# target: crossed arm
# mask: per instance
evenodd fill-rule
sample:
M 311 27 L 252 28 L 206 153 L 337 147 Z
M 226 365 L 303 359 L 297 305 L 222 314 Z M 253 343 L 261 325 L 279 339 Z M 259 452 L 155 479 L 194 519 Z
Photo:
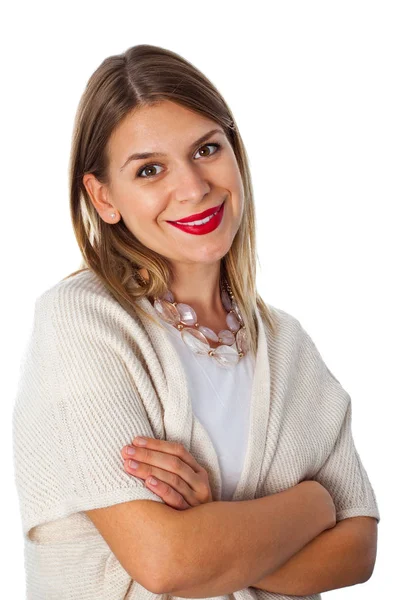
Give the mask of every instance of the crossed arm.
M 305 596 L 350 586 L 366 582 L 372 574 L 375 562 L 377 543 L 377 523 L 376 518 L 362 516 L 340 520 L 335 527 L 325 530 L 305 546 L 277 570 L 251 586 L 269 592 L 286 595 Z M 174 589 L 174 596 L 183 597 L 200 597 L 196 594 L 192 596 L 193 589 L 178 590 Z
M 304 596 L 319 593 L 366 582 L 372 574 L 376 558 L 377 544 L 377 520 L 372 517 L 360 516 L 339 521 L 335 527 L 324 531 L 305 546 L 276 571 L 255 583 L 252 587 L 275 593 Z

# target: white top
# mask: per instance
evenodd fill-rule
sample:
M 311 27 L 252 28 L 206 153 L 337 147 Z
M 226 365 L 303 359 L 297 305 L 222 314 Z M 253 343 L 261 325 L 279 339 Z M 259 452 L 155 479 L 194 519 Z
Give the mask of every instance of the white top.
M 164 502 L 140 480 L 125 472 L 120 452 L 137 434 L 181 443 L 207 471 L 214 501 L 222 500 L 223 477 L 217 453 L 228 454 L 216 440 L 215 429 L 202 425 L 187 373 L 171 339 L 157 323 L 158 313 L 145 296 L 137 304 L 154 317 L 156 322 L 122 308 L 93 271 L 85 270 L 54 285 L 37 298 L 31 336 L 23 359 L 13 415 L 13 438 L 15 481 L 18 493 L 24 541 L 27 596 L 30 600 L 148 600 L 156 597 L 129 576 L 84 511 L 139 499 Z M 281 492 L 308 478 L 318 481 L 330 492 L 335 504 L 337 521 L 363 515 L 381 519 L 374 491 L 354 443 L 351 427 L 352 405 L 349 395 L 329 370 L 312 340 L 297 319 L 279 308 L 268 305 L 277 328 L 273 332 L 256 308 L 258 339 L 250 406 L 250 422 L 247 448 L 240 476 L 232 500 L 249 500 Z M 265 600 L 268 593 L 249 586 L 230 595 L 231 600 Z M 246 444 L 241 437 L 247 428 L 235 434 L 242 449 Z M 286 595 L 274 594 L 274 600 L 287 600 Z M 228 600 L 230 596 L 222 596 L 217 600 Z
M 249 352 L 235 365 L 227 368 L 219 366 L 215 360 L 209 356 L 198 355 L 191 351 L 184 342 L 178 329 L 172 325 L 163 321 L 160 316 L 160 321 L 164 326 L 181 360 L 187 376 L 191 401 L 194 413 L 209 434 L 217 454 L 222 476 L 222 500 L 231 500 L 239 480 L 244 462 L 249 434 L 251 393 L 254 371 L 255 359 Z M 231 347 L 237 350 L 236 341 Z

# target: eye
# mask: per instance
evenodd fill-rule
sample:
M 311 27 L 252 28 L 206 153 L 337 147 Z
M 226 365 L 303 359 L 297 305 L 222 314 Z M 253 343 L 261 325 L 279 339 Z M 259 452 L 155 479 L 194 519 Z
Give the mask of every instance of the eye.
M 217 149 L 210 155 L 215 154 L 219 151 L 219 150 L 221 146 L 219 143 L 210 143 L 208 144 L 204 145 L 197 151 L 203 150 L 201 149 L 211 146 L 213 146 Z M 210 156 L 209 154 L 208 156 Z
M 145 165 L 141 168 L 139 170 L 136 174 L 137 177 L 142 178 L 150 178 L 154 177 L 160 173 L 151 174 L 147 176 L 144 176 L 141 174 L 152 168 L 156 167 L 160 167 L 160 165 L 154 164 L 148 164 L 146 165 Z M 221 145 L 222 144 L 216 143 L 210 143 L 205 145 L 204 145 L 199 148 L 198 152 L 204 148 L 211 146 L 215 146 L 215 151 L 210 154 L 208 154 L 204 157 L 207 158 L 215 154 L 220 151 Z
M 146 165 L 137 172 L 137 176 L 143 178 L 150 178 L 154 176 L 154 174 L 152 175 L 143 177 L 141 174 L 142 173 L 154 167 L 158 167 L 161 165 L 149 164 L 147 165 Z M 157 172 L 156 175 L 158 174 Z

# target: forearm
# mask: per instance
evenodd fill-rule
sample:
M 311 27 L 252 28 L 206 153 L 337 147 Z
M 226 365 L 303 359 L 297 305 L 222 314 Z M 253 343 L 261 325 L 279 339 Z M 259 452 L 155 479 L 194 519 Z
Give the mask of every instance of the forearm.
M 314 488 L 307 487 L 311 482 L 305 482 L 282 492 L 254 500 L 232 502 L 214 502 L 200 505 L 179 513 L 168 552 L 169 580 L 165 577 L 166 586 L 164 591 L 176 596 L 194 598 L 200 598 L 224 595 L 250 586 L 278 568 L 326 528 L 326 514 L 320 511 L 313 492 Z M 179 569 L 170 568 L 179 563 Z
M 251 586 L 270 592 L 287 595 L 305 596 L 324 592 L 365 582 L 369 578 L 368 566 L 365 559 L 366 555 L 364 538 L 359 533 L 359 524 L 353 519 L 345 519 L 337 523 L 335 527 L 322 532 L 274 572 L 266 576 Z

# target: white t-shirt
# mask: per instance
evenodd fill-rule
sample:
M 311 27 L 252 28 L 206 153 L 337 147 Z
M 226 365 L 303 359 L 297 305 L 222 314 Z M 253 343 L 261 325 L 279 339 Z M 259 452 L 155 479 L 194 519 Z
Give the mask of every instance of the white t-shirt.
M 254 372 L 255 360 L 249 351 L 235 366 L 227 368 L 219 366 L 213 357 L 195 354 L 184 342 L 178 329 L 161 319 L 182 362 L 187 377 L 193 411 L 210 436 L 218 457 L 222 478 L 222 500 L 231 500 L 241 475 L 248 442 L 251 392 Z M 237 349 L 235 341 L 231 348 Z

